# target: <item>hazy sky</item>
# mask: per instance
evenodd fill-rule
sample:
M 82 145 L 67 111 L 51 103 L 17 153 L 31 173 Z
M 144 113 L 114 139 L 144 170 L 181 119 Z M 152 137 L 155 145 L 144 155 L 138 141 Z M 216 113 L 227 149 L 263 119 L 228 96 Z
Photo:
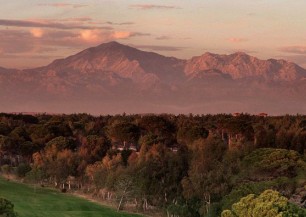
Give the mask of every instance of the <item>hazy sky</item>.
M 220 53 L 229 53 L 237 51 L 243 51 L 263 59 L 270 58 L 285 58 L 296 62 L 306 67 L 306 0 L 145 0 L 90 0 L 86 1 L 68 0 L 0 0 L 0 66 L 7 67 L 22 68 L 45 65 L 55 59 L 68 56 L 91 46 L 95 46 L 105 42 L 114 40 L 146 50 L 181 58 L 187 58 L 207 52 Z

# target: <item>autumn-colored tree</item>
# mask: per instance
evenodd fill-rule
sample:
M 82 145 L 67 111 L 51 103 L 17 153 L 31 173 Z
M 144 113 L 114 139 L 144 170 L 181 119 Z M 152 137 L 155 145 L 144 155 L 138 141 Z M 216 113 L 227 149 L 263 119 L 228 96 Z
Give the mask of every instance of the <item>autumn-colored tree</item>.
M 75 156 L 71 150 L 64 149 L 64 150 L 58 152 L 56 156 L 52 161 L 48 161 L 47 168 L 48 173 L 53 177 L 54 177 L 56 182 L 59 183 L 64 184 L 68 176 L 75 176 L 77 169 L 76 171 L 77 166 L 75 158 Z
M 79 148 L 78 153 L 81 158 L 82 159 L 83 159 L 89 164 L 91 164 L 97 161 L 102 159 L 106 154 L 110 147 L 110 141 L 106 138 L 104 136 L 90 135 L 83 140 L 81 145 Z

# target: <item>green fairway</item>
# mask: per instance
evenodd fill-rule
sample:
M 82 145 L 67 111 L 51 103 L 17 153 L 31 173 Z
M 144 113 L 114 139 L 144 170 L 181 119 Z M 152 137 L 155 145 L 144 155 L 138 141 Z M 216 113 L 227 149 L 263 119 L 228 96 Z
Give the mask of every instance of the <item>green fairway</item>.
M 112 209 L 107 207 L 102 206 L 98 204 L 79 198 L 48 189 L 39 188 L 34 192 L 33 188 L 29 186 L 5 180 L 0 177 L 0 197 L 3 197 L 11 201 L 15 204 L 15 209 L 21 217 L 141 217 L 135 214 L 119 213 Z

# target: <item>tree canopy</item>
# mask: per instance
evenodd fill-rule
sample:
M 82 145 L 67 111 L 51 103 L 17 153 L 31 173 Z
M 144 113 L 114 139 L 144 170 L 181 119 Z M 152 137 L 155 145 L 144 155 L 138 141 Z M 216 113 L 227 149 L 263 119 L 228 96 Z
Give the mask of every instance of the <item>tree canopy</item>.
M 258 196 L 254 195 L 255 194 L 250 194 L 245 197 L 241 198 L 240 201 L 232 205 L 232 210 L 224 210 L 221 215 L 221 217 L 264 217 L 262 216 L 269 217 L 290 217 L 288 216 L 297 217 L 301 217 L 306 216 L 306 209 L 300 208 L 288 202 L 288 199 L 280 194 L 279 192 L 272 190 L 266 190 Z

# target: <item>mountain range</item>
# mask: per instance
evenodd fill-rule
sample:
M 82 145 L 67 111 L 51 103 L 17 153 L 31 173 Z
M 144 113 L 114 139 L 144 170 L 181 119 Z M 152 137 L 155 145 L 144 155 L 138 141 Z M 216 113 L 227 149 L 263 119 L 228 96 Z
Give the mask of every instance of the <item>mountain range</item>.
M 163 56 L 156 53 L 142 51 L 132 47 L 115 42 L 108 42 L 95 47 L 89 48 L 67 58 L 55 60 L 49 65 L 37 68 L 21 70 L 0 68 L 0 112 L 31 112 L 72 113 L 83 112 L 95 114 L 136 113 L 195 113 L 199 114 L 208 113 L 226 113 L 237 112 L 258 113 L 263 112 L 274 115 L 287 113 L 291 114 L 306 113 L 306 70 L 294 63 L 283 60 L 270 59 L 264 60 L 239 52 L 228 55 L 222 55 L 207 53 L 187 60 Z

